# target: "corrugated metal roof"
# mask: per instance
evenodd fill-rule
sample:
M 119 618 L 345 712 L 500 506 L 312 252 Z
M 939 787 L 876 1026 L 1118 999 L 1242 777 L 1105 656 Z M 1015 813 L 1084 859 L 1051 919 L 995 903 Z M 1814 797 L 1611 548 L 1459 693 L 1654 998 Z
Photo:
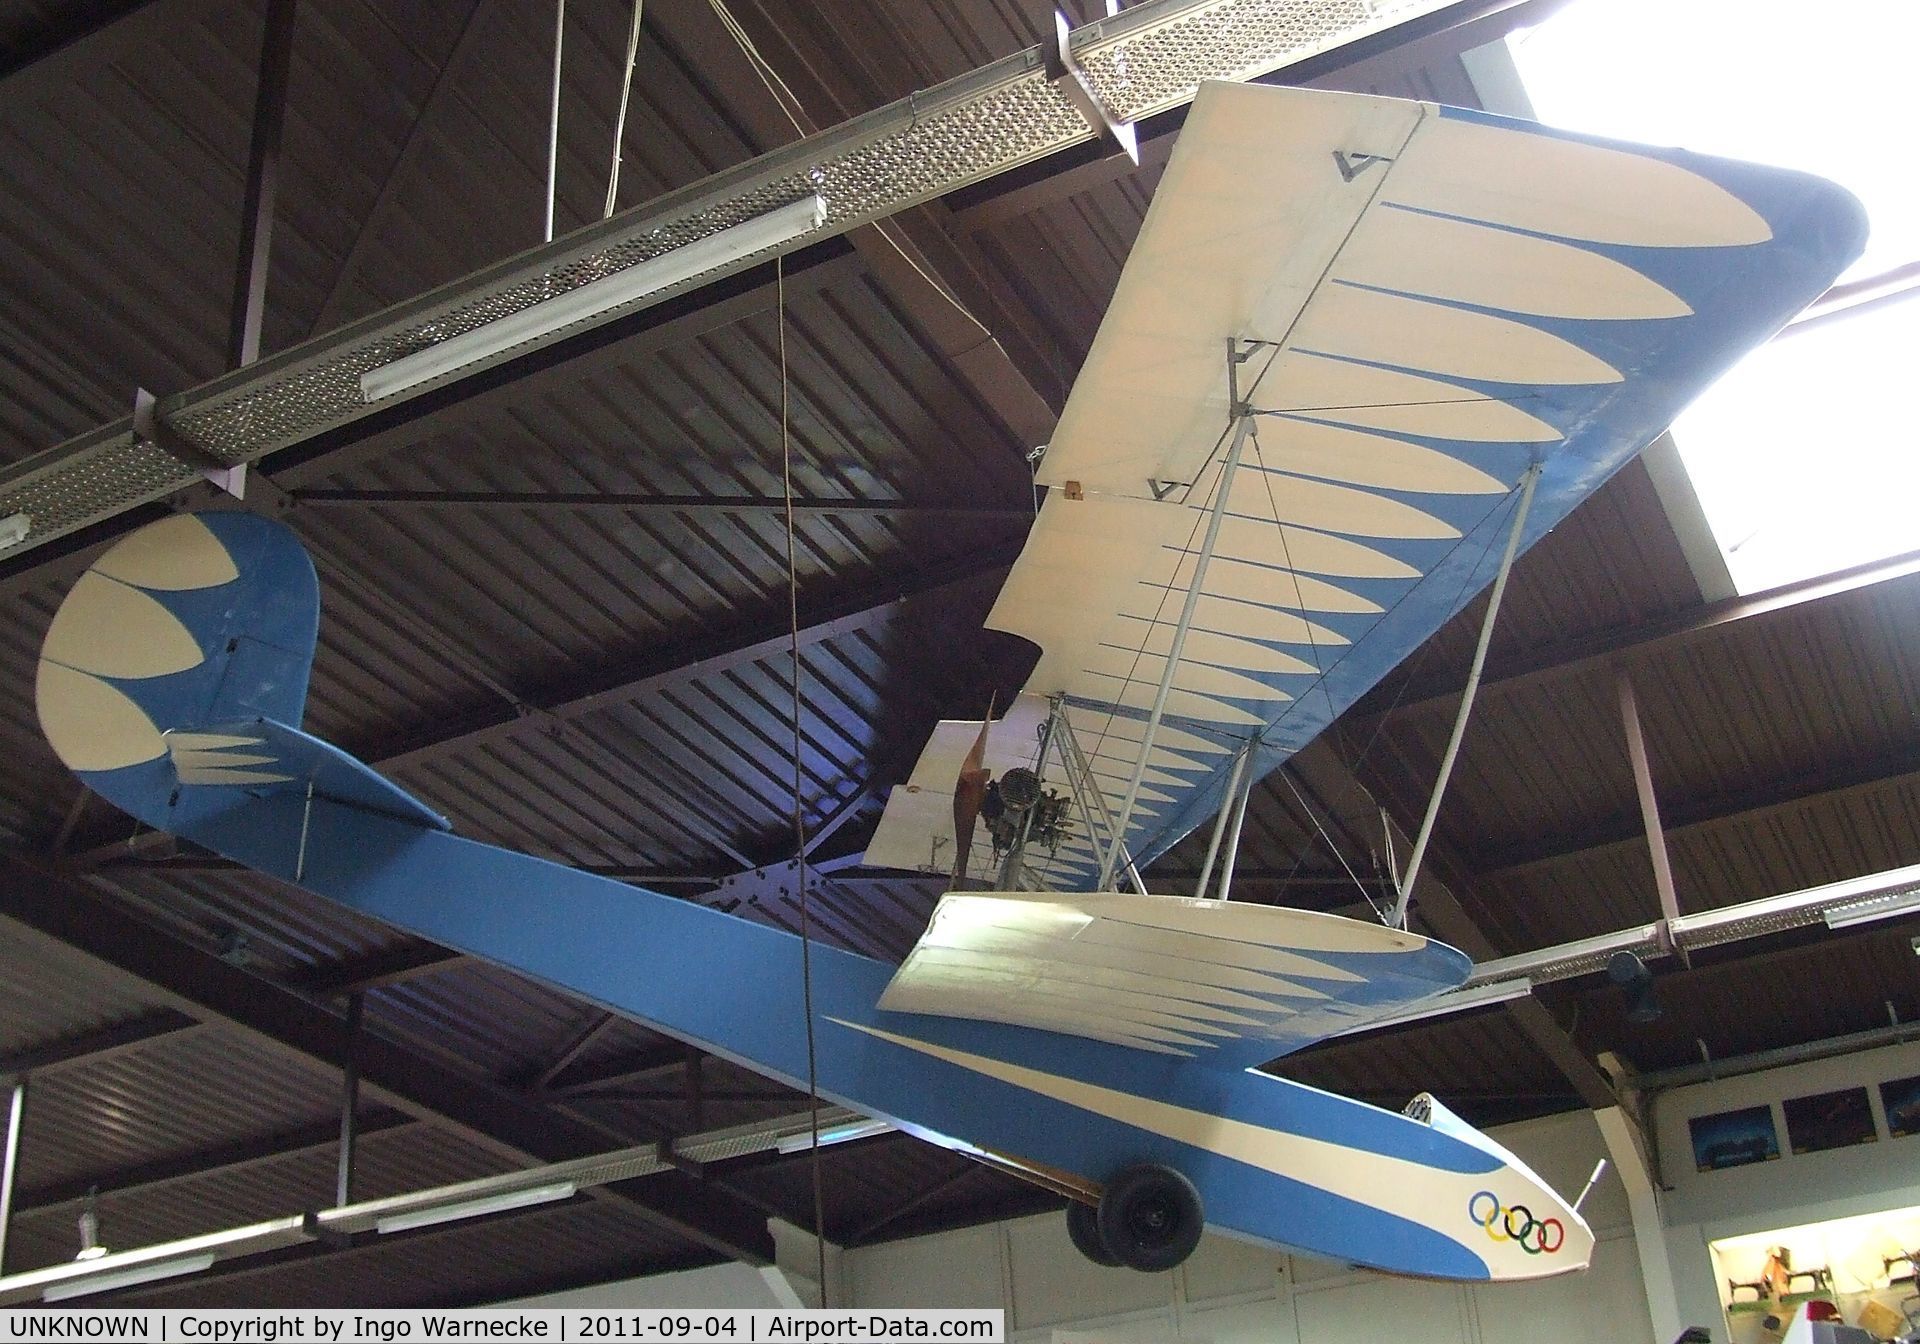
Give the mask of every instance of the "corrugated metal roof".
M 711 1262 L 712 1254 L 692 1253 L 636 1215 L 615 1205 L 582 1200 L 557 1208 L 377 1239 L 348 1250 L 220 1276 L 210 1275 L 134 1291 L 121 1298 L 126 1304 L 165 1309 L 253 1306 L 270 1297 L 278 1305 L 327 1307 L 471 1305 L 586 1283 L 630 1277 L 657 1266 Z
M 34 1082 L 23 1126 L 19 1180 L 26 1187 L 45 1186 L 221 1146 L 246 1138 L 337 1117 L 340 1095 L 339 1079 L 322 1068 L 294 1063 L 286 1056 L 231 1033 L 198 1031 L 171 1035 L 80 1069 L 76 1067 Z
M 0 921 L 0 965 L 6 968 L 0 979 L 0 1056 L 11 1055 L 133 1018 L 154 1003 L 153 994 L 101 975 L 93 964 L 77 953 L 70 954 L 43 939 L 27 937 L 7 921 Z
M 236 1227 L 333 1205 L 335 1193 L 337 1145 L 323 1144 L 302 1149 L 289 1156 L 228 1166 L 202 1175 L 120 1193 L 110 1186 L 103 1188 L 97 1202 L 100 1241 L 112 1249 L 125 1249 L 178 1239 L 218 1227 Z M 486 1176 L 508 1169 L 500 1158 L 423 1124 L 415 1123 L 364 1134 L 356 1146 L 353 1198 L 365 1200 Z M 8 1267 L 16 1272 L 72 1258 L 77 1249 L 78 1202 L 69 1201 L 20 1214 L 11 1226 Z M 263 1127 L 262 1137 L 276 1132 Z
M 309 726 L 378 761 L 474 836 L 626 875 L 679 874 L 672 890 L 793 928 L 791 735 L 783 520 L 762 502 L 780 493 L 778 333 L 763 291 L 709 314 L 695 306 L 590 358 L 273 472 L 295 491 L 287 518 L 315 547 L 327 597 Z M 797 493 L 863 507 L 798 519 L 801 605 L 826 625 L 803 653 L 801 790 L 808 829 L 836 826 L 820 855 L 852 855 L 935 718 L 973 713 L 1022 679 L 1032 650 L 978 630 L 1031 503 L 1021 440 L 857 252 L 792 276 L 786 328 Z M 171 393 L 221 369 L 261 4 L 169 0 L 60 59 L 61 78 L 0 85 L 8 303 L 0 331 L 0 461 L 12 461 L 124 412 L 136 384 Z M 442 0 L 406 11 L 346 0 L 300 7 L 266 324 L 269 350 L 512 254 L 539 238 L 550 30 L 533 9 Z M 1909 861 L 1920 813 L 1914 679 L 1920 582 L 1908 580 L 1663 645 L 1633 667 L 1684 910 L 1700 909 Z M 593 1010 L 547 989 L 433 949 L 284 886 L 127 841 L 128 824 L 96 803 L 69 828 L 95 888 L 162 946 L 227 954 L 266 984 L 322 996 L 360 977 L 370 1032 L 561 1122 L 585 1114 L 610 1147 L 692 1127 L 677 1048 L 638 1026 L 594 1027 Z M 105 1237 L 135 1242 L 291 1210 L 328 1194 L 339 1075 L 214 1026 L 171 1032 L 33 1084 L 25 1183 L 43 1191 L 210 1161 L 215 1170 L 101 1194 Z M 1640 922 L 1657 912 L 1609 667 L 1592 662 L 1487 688 L 1440 825 L 1435 865 L 1495 945 L 1514 951 Z M 1615 991 L 1583 981 L 1540 996 L 1581 1047 L 1651 1067 L 1801 1040 L 1920 1014 L 1904 925 L 1875 935 L 1718 953 L 1693 972 L 1657 964 L 1666 1018 L 1633 1028 Z M 619 1205 L 581 1202 L 143 1292 L 151 1304 L 471 1302 L 707 1257 Z M 916 222 L 961 233 L 951 286 L 992 316 L 1043 393 L 1064 386 L 1086 350 L 1159 173 L 1083 165 L 1073 190 L 974 188 Z M 1649 477 L 1631 466 L 1521 562 L 1494 645 L 1494 664 L 1578 649 L 1698 606 L 1700 597 Z M 1032 4 L 839 0 L 803 14 L 738 0 L 734 8 L 837 120 L 1037 40 L 1048 14 Z M 781 129 L 707 5 L 649 0 L 620 198 L 636 202 L 746 159 Z M 1285 1075 L 1395 1105 L 1426 1087 L 1482 1122 L 1565 1105 L 1573 1089 L 1509 1011 L 1492 1010 L 1323 1047 L 1281 1064 Z M 36 855 L 53 849 L 79 792 L 43 746 L 29 697 L 39 637 L 80 559 L 50 557 L 0 579 L 0 835 Z M 824 1156 L 830 1233 L 885 1236 L 1033 1207 L 1049 1198 L 908 1139 L 834 1147 Z M 1278 777 L 1262 785 L 1249 816 L 1238 895 L 1326 907 L 1356 903 L 1343 863 L 1377 886 L 1381 827 L 1372 805 L 1321 800 Z M 157 998 L 85 959 L 42 955 L 0 920 L 0 1051 L 35 1047 L 134 1019 Z M 628 13 L 624 0 L 570 0 L 559 212 L 562 228 L 599 215 Z M 1444 745 L 1450 702 L 1389 713 L 1406 691 L 1394 681 L 1337 729 L 1334 754 L 1409 826 Z M 812 906 L 822 938 L 897 957 L 922 927 L 940 884 L 843 870 L 818 878 Z M 364 1138 L 362 1193 L 409 1189 L 498 1168 L 501 1158 L 412 1123 Z M 0 0 L 0 65 L 124 8 Z M 1460 101 L 1472 92 L 1442 43 L 1427 69 L 1389 53 L 1332 83 Z M 796 1095 L 708 1059 L 699 1124 L 721 1125 L 795 1106 Z M 811 1219 L 811 1174 L 803 1158 L 746 1167 L 726 1178 L 796 1221 Z M 1465 669 L 1477 629 L 1477 603 L 1407 665 L 1414 691 Z M 71 1206 L 21 1217 L 16 1265 L 72 1254 Z M 408 503 L 421 492 L 571 496 L 566 502 Z M 221 1163 L 288 1134 L 316 1135 L 292 1156 Z M 1201 835 L 1161 865 L 1190 881 L 1205 849 Z

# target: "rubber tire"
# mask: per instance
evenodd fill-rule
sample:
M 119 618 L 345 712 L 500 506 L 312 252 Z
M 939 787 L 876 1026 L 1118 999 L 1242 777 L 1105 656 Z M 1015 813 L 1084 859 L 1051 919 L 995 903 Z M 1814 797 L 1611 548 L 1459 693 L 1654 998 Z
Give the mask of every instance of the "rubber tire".
M 1100 1238 L 1095 1207 L 1075 1201 L 1069 1203 L 1066 1213 L 1067 1230 L 1074 1247 L 1089 1261 L 1103 1267 L 1119 1267 L 1120 1261 L 1109 1252 Z
M 1180 1172 L 1161 1165 L 1140 1165 L 1123 1170 L 1107 1184 L 1095 1217 L 1101 1245 L 1123 1266 L 1143 1272 L 1163 1272 L 1184 1263 L 1198 1245 L 1204 1228 L 1202 1201 L 1193 1184 Z

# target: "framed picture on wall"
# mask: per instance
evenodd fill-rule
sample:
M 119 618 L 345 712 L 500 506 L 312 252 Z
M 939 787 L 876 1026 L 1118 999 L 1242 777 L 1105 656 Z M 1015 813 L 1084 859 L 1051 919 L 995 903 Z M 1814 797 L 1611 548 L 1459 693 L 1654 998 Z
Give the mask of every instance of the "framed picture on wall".
M 1873 1142 L 1878 1139 L 1867 1091 L 1863 1086 L 1785 1100 L 1783 1108 L 1792 1153 L 1801 1154 Z
M 1882 1082 L 1879 1086 L 1890 1136 L 1897 1137 L 1920 1133 L 1920 1076 Z
M 1702 1172 L 1719 1170 L 1776 1159 L 1780 1156 L 1777 1132 L 1770 1107 L 1761 1105 L 1692 1118 L 1688 1122 L 1697 1169 Z

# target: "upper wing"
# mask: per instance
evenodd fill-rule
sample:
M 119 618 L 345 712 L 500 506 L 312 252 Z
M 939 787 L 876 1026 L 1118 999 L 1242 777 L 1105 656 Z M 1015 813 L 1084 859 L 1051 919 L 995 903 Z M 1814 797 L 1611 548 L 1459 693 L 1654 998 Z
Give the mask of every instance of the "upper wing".
M 1537 540 L 1649 441 L 1716 375 L 1816 296 L 1860 249 L 1865 230 L 1856 202 L 1831 184 L 1796 173 L 1611 143 L 1437 105 L 1267 86 L 1207 85 L 1197 98 L 1039 474 L 1051 492 L 987 624 L 1028 637 L 1042 650 L 1027 693 L 1065 696 L 1075 731 L 1116 811 L 1137 754 L 1221 474 L 1229 420 L 1228 340 L 1262 342 L 1237 373 L 1260 427 L 1244 453 L 1127 840 L 1141 863 L 1164 851 L 1218 806 L 1233 752 L 1257 736 L 1264 770 L 1309 741 L 1491 581 L 1524 471 L 1543 468 L 1522 541 Z M 934 843 L 909 795 L 896 795 L 868 858 L 890 863 Z M 1089 886 L 1099 868 L 1085 839 L 1047 875 L 1054 886 Z
M 1472 968 L 1465 954 L 1415 934 L 1307 911 L 1217 901 L 1110 893 L 1066 897 L 954 892 L 941 899 L 931 923 L 878 1002 L 882 1009 L 1003 1022 L 1178 1055 L 1198 1056 L 1227 1067 L 1249 1067 L 1380 1018 L 1461 983 Z

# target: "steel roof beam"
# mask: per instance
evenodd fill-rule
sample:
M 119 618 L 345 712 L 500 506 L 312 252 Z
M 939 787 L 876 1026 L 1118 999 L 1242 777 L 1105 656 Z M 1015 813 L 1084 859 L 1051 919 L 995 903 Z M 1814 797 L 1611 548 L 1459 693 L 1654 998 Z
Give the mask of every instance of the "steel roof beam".
M 496 709 L 449 734 L 402 747 L 368 752 L 373 765 L 388 772 L 453 751 L 468 749 L 545 726 L 542 720 L 569 722 L 686 682 L 717 675 L 767 658 L 786 656 L 794 639 L 784 605 L 778 610 L 703 638 L 686 639 L 601 669 L 598 673 L 550 687 L 532 697 L 540 712 L 529 716 Z M 963 587 L 1007 569 L 1018 556 L 1024 538 L 1014 538 L 961 562 L 948 562 L 828 600 L 817 598 L 801 606 L 798 639 L 801 650 L 872 625 L 894 613 L 902 602 Z
M 498 367 L 319 433 L 273 457 L 271 476 L 256 470 L 249 485 L 269 501 L 276 495 L 297 509 L 296 491 L 420 441 L 510 413 L 528 400 L 698 339 L 772 307 L 776 297 L 770 269 L 763 267 L 719 281 L 698 292 L 588 330 Z M 160 513 L 152 506 L 134 509 L 25 553 L 10 553 L 0 564 L 0 596 L 15 594 L 57 578 L 77 576 L 107 545 Z M 819 292 L 866 274 L 864 266 L 847 244 L 834 240 L 787 259 L 785 285 L 789 295 Z
M 52 90 L 70 87 L 86 70 L 97 69 L 199 19 L 217 6 L 209 0 L 109 0 L 84 12 L 77 9 L 48 28 L 45 45 L 0 68 L 0 105 L 15 110 L 21 103 Z
M 942 203 L 934 201 L 879 223 L 863 226 L 848 236 L 881 285 L 956 369 L 973 394 L 1024 448 L 1047 442 L 1065 397 L 1065 380 L 1044 353 L 1053 347 L 1039 335 L 1033 317 L 989 291 L 979 264 Z M 821 133 L 824 123 L 846 123 L 868 110 L 869 103 L 852 86 L 847 67 L 861 58 L 858 46 L 821 52 L 790 14 L 770 16 L 756 0 L 747 0 L 733 10 L 761 57 L 776 71 L 795 101 L 776 97 L 707 4 L 694 0 L 654 0 L 666 33 L 683 43 L 684 58 L 712 88 L 723 89 L 763 151 Z M 1043 371 L 1049 375 L 1044 388 L 1036 381 Z
M 41 936 L 77 949 L 151 988 L 164 1005 L 207 1022 L 229 1027 L 300 1065 L 336 1071 L 348 1042 L 344 1020 L 292 991 L 233 966 L 214 955 L 135 919 L 84 887 L 12 855 L 0 858 L 0 915 Z M 565 1116 L 495 1083 L 472 1077 L 375 1034 L 362 1034 L 356 1046 L 363 1084 L 370 1099 L 438 1126 L 517 1164 L 562 1160 L 604 1150 L 610 1130 Z M 647 1179 L 645 1198 L 624 1191 L 596 1196 L 622 1198 L 635 1210 L 672 1233 L 754 1264 L 772 1261 L 772 1241 L 759 1214 L 736 1199 L 704 1189 L 673 1173 Z
M 415 509 L 550 509 L 604 511 L 633 515 L 687 515 L 784 512 L 788 502 L 779 496 L 664 495 L 607 493 L 432 491 L 327 489 L 305 489 L 288 493 L 293 505 L 302 508 Z M 1035 515 L 1034 507 L 878 498 L 858 499 L 809 499 L 792 500 L 793 512 L 804 515 L 864 515 L 977 518 L 1031 524 Z
M 1513 690 L 1603 669 L 1617 662 L 1636 662 L 1713 639 L 1734 625 L 1780 620 L 1808 605 L 1833 601 L 1859 591 L 1920 574 L 1920 550 L 1747 596 L 1738 596 L 1663 616 L 1625 628 L 1595 632 L 1492 662 L 1483 677 L 1482 687 Z M 1364 698 L 1352 719 L 1364 728 L 1384 717 L 1404 717 L 1451 707 L 1464 685 L 1464 675 L 1451 673 L 1384 683 Z
M 365 402 L 358 375 L 478 322 L 480 313 L 516 312 L 694 239 L 710 237 L 822 182 L 832 182 L 828 218 L 795 254 L 819 256 L 847 247 L 840 235 L 1091 138 L 1094 131 L 1049 87 L 1039 48 L 1030 48 L 683 188 L 342 329 L 165 400 L 157 409 L 174 433 L 228 462 L 254 462 L 297 446 L 311 446 L 360 421 L 418 418 L 407 402 L 448 405 L 523 365 L 548 365 L 595 346 L 606 327 L 625 329 L 631 313 L 574 335 L 555 333 L 437 386 L 395 398 L 397 409 Z M 1387 42 L 1412 18 L 1465 13 L 1473 0 L 1400 0 L 1379 10 L 1326 0 L 1281 8 L 1260 25 L 1222 22 L 1240 0 L 1146 0 L 1074 31 L 1074 53 L 1116 120 L 1138 120 L 1187 103 L 1205 78 L 1251 78 L 1370 34 Z M 197 476 L 122 419 L 69 440 L 0 474 L 0 511 L 28 514 L 34 529 L 16 549 L 23 554 L 193 485 Z M 755 264 L 743 257 L 710 286 L 700 279 L 646 303 L 703 305 L 708 289 L 724 292 Z M 987 351 L 991 332 L 957 311 L 976 343 L 946 346 L 956 365 Z M 1004 126 L 1008 134 L 984 134 L 984 125 Z
M 1451 889 L 1461 869 L 1443 840 L 1430 846 L 1430 860 L 1413 895 L 1414 913 L 1438 936 L 1480 962 L 1498 957 L 1502 951 L 1492 942 Z M 1528 995 L 1501 1005 L 1521 1031 L 1553 1062 L 1589 1106 L 1598 1109 L 1619 1104 L 1610 1082 L 1536 996 Z M 1328 736 L 1324 735 L 1283 767 L 1300 771 L 1336 818 L 1378 817 L 1379 811 L 1371 791 L 1338 758 Z M 1403 819 L 1419 811 L 1388 795 L 1386 812 L 1396 831 L 1396 850 L 1403 852 L 1408 838 Z
M 177 1156 L 87 1175 L 23 1191 L 15 1209 L 16 1215 L 49 1214 L 82 1204 L 97 1187 L 100 1199 L 109 1202 L 133 1194 L 147 1194 L 205 1177 L 222 1176 L 257 1166 L 336 1149 L 339 1137 L 339 1123 L 331 1121 L 262 1136 L 252 1137 Z M 413 1118 L 388 1111 L 375 1111 L 360 1117 L 361 1139 L 423 1123 Z
M 368 247 L 381 235 L 395 200 L 397 185 L 409 178 L 426 146 L 425 130 L 466 71 L 478 45 L 474 39 L 482 24 L 478 21 L 485 6 L 482 0 L 470 0 L 469 8 L 424 100 L 408 127 L 405 138 L 367 212 L 361 221 L 308 328 L 309 337 L 329 329 L 338 321 L 348 288 Z
M 171 1008 L 160 1008 L 99 1028 L 91 1029 L 0 1055 L 0 1078 L 25 1075 L 42 1076 L 72 1068 L 94 1064 L 160 1039 L 174 1037 L 202 1028 L 204 1024 L 194 1017 Z
M 1915 782 L 1920 776 L 1920 748 L 1906 747 L 1862 759 L 1844 760 L 1826 768 L 1783 779 L 1767 781 L 1731 794 L 1689 799 L 1662 798 L 1663 833 L 1670 841 L 1679 834 L 1732 825 L 1761 823 L 1782 810 L 1823 802 L 1842 804 L 1856 795 Z M 1587 831 L 1475 853 L 1469 860 L 1477 882 L 1507 879 L 1541 867 L 1589 859 L 1612 850 L 1644 844 L 1646 833 L 1635 818 L 1623 814 Z
M 390 948 L 320 966 L 297 986 L 301 993 L 312 998 L 338 997 L 392 986 L 459 968 L 473 962 L 473 958 L 422 940 L 411 940 Z M 236 871 L 248 871 L 226 860 L 216 860 Z

